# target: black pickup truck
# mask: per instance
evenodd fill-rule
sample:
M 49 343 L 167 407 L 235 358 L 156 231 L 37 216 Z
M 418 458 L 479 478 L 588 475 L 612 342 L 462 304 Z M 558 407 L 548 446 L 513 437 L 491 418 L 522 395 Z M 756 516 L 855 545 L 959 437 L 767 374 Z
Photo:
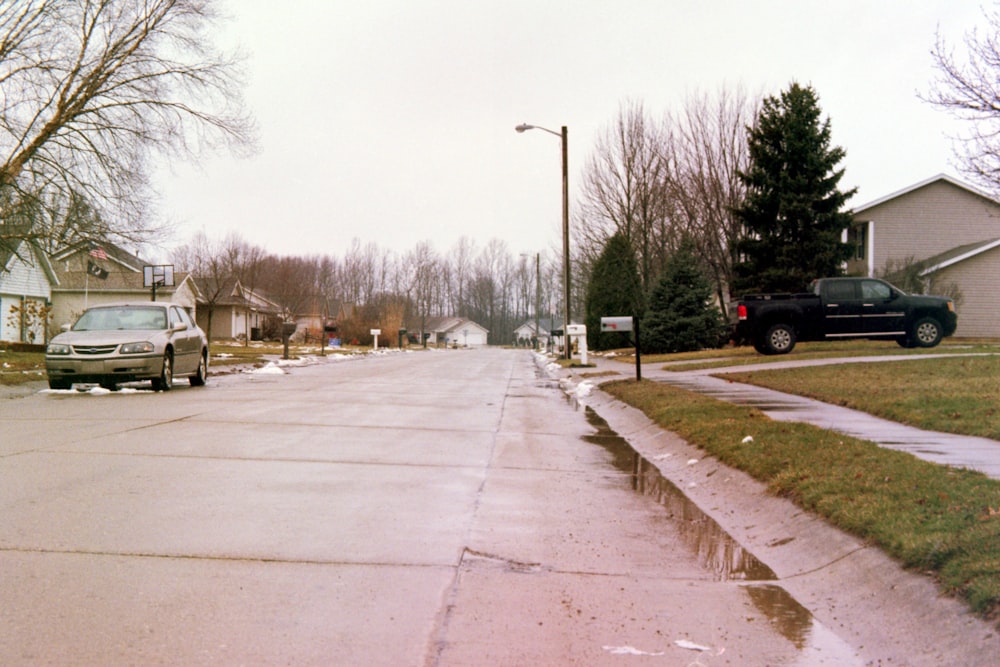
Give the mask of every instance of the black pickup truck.
M 799 293 L 747 295 L 737 303 L 736 339 L 752 342 L 757 351 L 766 354 L 784 354 L 790 352 L 798 340 L 811 341 L 856 338 L 896 340 L 903 347 L 934 347 L 944 338 L 953 334 L 958 323 L 952 299 L 933 296 L 909 295 L 885 281 L 871 278 L 820 278 L 812 282 L 808 292 Z

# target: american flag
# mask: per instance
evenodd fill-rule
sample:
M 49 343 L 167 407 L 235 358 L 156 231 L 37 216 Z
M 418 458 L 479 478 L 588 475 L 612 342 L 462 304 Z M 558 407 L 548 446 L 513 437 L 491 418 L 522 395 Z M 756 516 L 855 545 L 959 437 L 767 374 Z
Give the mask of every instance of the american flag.
M 106 252 L 99 246 L 94 245 L 90 250 L 89 253 L 94 258 L 107 260 L 108 256 Z

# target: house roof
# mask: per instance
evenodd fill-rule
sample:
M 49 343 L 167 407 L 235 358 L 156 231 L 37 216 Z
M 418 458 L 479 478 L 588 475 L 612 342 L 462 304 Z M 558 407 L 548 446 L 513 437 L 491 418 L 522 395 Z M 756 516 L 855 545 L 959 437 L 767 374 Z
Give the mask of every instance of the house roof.
M 923 260 L 921 263 L 923 267 L 920 272 L 920 276 L 926 276 L 996 248 L 1000 246 L 1000 238 L 986 241 L 963 245 Z
M 12 261 L 16 256 L 29 263 L 36 262 L 45 274 L 51 286 L 57 285 L 59 280 L 47 255 L 37 244 L 31 241 L 14 242 L 12 246 L 4 245 L 0 247 L 0 277 L 7 271 Z M 27 245 L 30 258 L 22 250 Z
M 142 272 L 120 271 L 110 271 L 105 279 L 92 276 L 86 271 L 57 271 L 59 280 L 58 285 L 53 285 L 53 290 L 60 291 L 80 291 L 86 289 L 90 291 L 135 291 L 145 293 L 149 292 L 151 288 L 144 286 L 144 278 Z M 156 289 L 163 292 L 173 292 L 186 281 L 191 280 L 193 288 L 194 284 L 189 273 L 180 272 L 175 274 L 175 286 L 161 286 Z
M 958 180 L 946 174 L 942 173 L 919 182 L 897 191 L 879 198 L 853 210 L 855 216 L 868 210 L 887 202 L 937 182 L 944 182 L 967 191 L 972 194 L 985 199 L 995 204 L 1000 203 L 997 199 L 973 186 Z
M 211 301 L 213 306 L 236 306 L 240 307 L 249 306 L 265 313 L 276 313 L 280 312 L 280 306 L 265 296 L 258 290 L 251 290 L 243 286 L 237 278 L 231 276 L 221 281 L 217 281 L 210 279 L 205 280 L 206 287 L 199 295 L 198 303 L 206 305 Z M 210 299 L 205 295 L 216 295 L 215 299 Z
M 144 286 L 143 268 L 148 262 L 109 242 L 94 243 L 87 241 L 63 248 L 52 254 L 52 265 L 57 281 L 53 283 L 53 290 L 63 292 L 89 291 L 94 292 L 132 292 L 144 294 L 149 293 L 151 288 Z M 174 272 L 174 286 L 161 286 L 156 289 L 162 293 L 175 293 L 186 282 L 194 294 L 199 294 L 199 289 L 189 272 Z M 85 269 L 90 261 L 107 271 L 107 276 L 103 279 L 92 275 Z M 104 251 L 107 259 L 93 257 L 90 253 L 95 246 Z M 68 260 L 78 255 L 83 257 L 79 262 Z
M 563 325 L 561 321 L 556 322 L 551 318 L 539 318 L 538 322 L 541 335 L 547 336 L 554 329 L 561 329 Z M 526 321 L 516 328 L 514 332 L 524 329 L 533 333 L 535 332 L 535 319 L 526 320 Z
M 82 253 L 89 256 L 90 251 L 96 247 L 104 251 L 110 261 L 119 265 L 126 270 L 142 273 L 143 267 L 148 264 L 145 260 L 109 242 L 96 243 L 88 241 L 84 241 L 63 248 L 53 253 L 52 258 L 54 262 L 63 261 L 74 255 Z
M 483 331 L 489 333 L 486 328 L 473 321 L 466 318 L 452 317 L 439 317 L 435 318 L 428 318 L 425 324 L 425 330 L 440 333 L 450 333 L 462 327 L 471 325 L 476 327 Z

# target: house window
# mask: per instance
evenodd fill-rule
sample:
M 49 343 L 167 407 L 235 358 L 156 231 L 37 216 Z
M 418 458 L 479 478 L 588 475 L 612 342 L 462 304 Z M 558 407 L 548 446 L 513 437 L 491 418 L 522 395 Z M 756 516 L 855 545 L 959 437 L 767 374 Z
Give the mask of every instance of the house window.
M 850 234 L 850 241 L 854 246 L 855 250 L 854 257 L 857 260 L 865 260 L 867 257 L 868 235 L 868 223 L 861 223 L 863 224 L 852 226 Z

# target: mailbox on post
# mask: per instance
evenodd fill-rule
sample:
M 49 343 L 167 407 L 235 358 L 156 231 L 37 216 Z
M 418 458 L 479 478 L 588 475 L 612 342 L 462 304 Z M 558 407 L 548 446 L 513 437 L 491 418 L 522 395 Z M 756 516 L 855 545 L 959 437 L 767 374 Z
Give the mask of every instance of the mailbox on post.
M 328 343 L 332 348 L 334 345 L 335 335 L 338 331 L 338 327 L 335 321 L 329 320 L 324 322 L 321 347 L 321 354 L 325 356 L 325 347 Z
M 601 332 L 629 332 L 633 331 L 633 317 L 627 316 L 621 317 L 601 317 Z
M 283 322 L 282 325 L 281 330 L 283 346 L 283 359 L 289 359 L 289 339 L 295 332 L 297 328 L 297 322 Z
M 639 335 L 639 321 L 637 317 L 631 316 L 612 316 L 610 317 L 601 317 L 601 332 L 634 332 L 633 336 L 635 348 L 636 370 L 636 380 L 641 381 L 641 365 Z
M 581 357 L 581 362 L 584 366 L 588 365 L 588 354 L 586 336 L 586 326 L 581 324 L 571 324 L 566 327 L 567 337 L 567 344 L 571 353 L 572 349 L 573 340 L 576 340 Z

